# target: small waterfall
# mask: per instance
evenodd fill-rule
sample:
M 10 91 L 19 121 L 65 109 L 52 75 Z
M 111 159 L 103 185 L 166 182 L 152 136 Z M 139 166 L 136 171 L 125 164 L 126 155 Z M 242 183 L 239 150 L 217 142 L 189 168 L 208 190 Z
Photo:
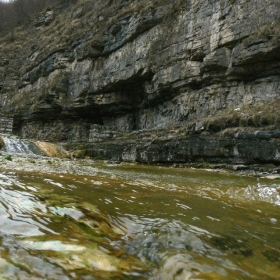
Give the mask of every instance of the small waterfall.
M 5 144 L 4 148 L 2 149 L 6 151 L 6 152 L 15 153 L 34 154 L 39 155 L 37 154 L 41 154 L 35 144 L 27 140 L 19 139 L 18 137 L 14 136 L 1 136 Z

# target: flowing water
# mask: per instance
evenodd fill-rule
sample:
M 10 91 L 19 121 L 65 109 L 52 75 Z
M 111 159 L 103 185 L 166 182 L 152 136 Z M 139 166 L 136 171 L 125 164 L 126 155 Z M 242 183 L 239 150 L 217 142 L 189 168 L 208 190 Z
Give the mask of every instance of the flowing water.
M 11 153 L 15 153 L 34 154 L 40 154 L 39 150 L 34 143 L 31 142 L 27 140 L 21 139 L 18 138 L 18 137 L 10 135 L 4 135 L 6 136 L 1 136 L 5 144 L 4 150 Z
M 0 159 L 0 279 L 172 279 L 280 279 L 280 182 L 230 174 L 225 172 L 215 172 L 191 169 L 181 169 L 122 164 L 118 165 L 84 160 L 77 161 L 48 159 L 25 159 L 13 156 L 12 160 Z

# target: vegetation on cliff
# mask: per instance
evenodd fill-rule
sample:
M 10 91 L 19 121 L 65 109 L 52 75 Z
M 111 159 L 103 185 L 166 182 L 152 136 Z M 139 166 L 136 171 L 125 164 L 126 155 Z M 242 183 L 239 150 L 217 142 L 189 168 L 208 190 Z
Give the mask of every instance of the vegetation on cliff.
M 17 90 L 27 84 L 21 82 L 17 87 L 1 86 L 1 78 L 4 79 L 4 75 L 10 74 L 16 78 L 16 79 L 40 64 L 53 54 L 61 52 L 71 52 L 77 48 L 77 60 L 81 52 L 81 59 L 91 58 L 96 49 L 98 57 L 103 54 L 108 38 L 108 27 L 119 28 L 114 25 L 122 18 L 135 13 L 145 16 L 149 13 L 155 13 L 156 9 L 161 13 L 160 17 L 166 17 L 172 14 L 179 5 L 184 5 L 179 1 L 153 1 L 149 0 L 135 1 L 112 1 L 88 0 L 72 1 L 50 0 L 43 1 L 40 5 L 31 5 L 30 0 L 19 0 L 9 3 L 0 3 L 0 10 L 3 16 L 0 16 L 0 31 L 2 35 L 0 39 L 0 66 L 6 67 L 2 77 L 0 72 L 0 92 L 4 92 L 14 90 L 13 98 L 6 108 L 6 110 L 19 110 L 31 105 L 29 101 L 36 100 L 37 104 L 56 81 L 52 81 L 40 92 L 37 91 L 24 99 Z M 33 82 L 32 77 L 28 77 L 28 81 Z M 46 76 L 50 72 L 46 72 L 41 75 Z M 104 53 L 108 56 L 108 51 Z M 75 59 L 70 56 L 70 60 Z
M 220 137 L 226 129 L 252 130 L 274 130 L 280 128 L 279 105 L 279 26 L 280 18 L 278 1 L 270 0 L 266 2 L 241 0 L 197 1 L 172 0 L 153 1 L 149 0 L 122 1 L 80 0 L 56 2 L 28 20 L 20 22 L 13 30 L 5 31 L 0 40 L 0 107 L 2 111 L 11 112 L 15 115 L 14 132 L 22 137 L 53 141 L 95 142 L 104 139 L 118 144 L 114 135 L 126 134 L 130 136 L 137 131 L 143 136 L 143 131 L 150 131 L 156 140 L 156 130 L 166 131 L 161 138 L 163 146 L 165 140 L 170 142 L 170 152 L 176 141 L 176 136 L 169 138 L 170 127 L 179 127 L 183 138 L 191 135 Z M 209 153 L 202 141 L 201 148 L 194 152 L 189 149 L 179 160 L 186 161 L 191 153 Z M 232 141 L 230 152 L 222 154 L 223 158 L 229 153 L 236 157 L 243 156 L 243 152 L 238 153 L 237 141 Z M 277 144 L 270 153 L 270 159 L 278 160 Z M 160 162 L 168 159 L 166 153 L 160 157 L 148 156 L 145 158 L 160 158 Z M 125 144 L 119 146 L 119 154 L 125 154 Z M 103 158 L 108 154 L 106 146 L 100 153 Z M 190 139 L 191 147 L 195 146 L 197 141 Z M 95 125 L 100 126 L 100 133 L 95 131 Z
M 52 5 L 56 5 L 63 2 L 60 0 L 42 0 L 38 1 L 28 0 L 13 0 L 11 1 L 0 1 L 0 32 L 3 33 L 10 31 L 13 33 L 13 28 L 19 25 L 24 24 L 28 22 L 30 23 L 34 20 L 34 16 L 40 12 L 41 12 L 48 6 Z

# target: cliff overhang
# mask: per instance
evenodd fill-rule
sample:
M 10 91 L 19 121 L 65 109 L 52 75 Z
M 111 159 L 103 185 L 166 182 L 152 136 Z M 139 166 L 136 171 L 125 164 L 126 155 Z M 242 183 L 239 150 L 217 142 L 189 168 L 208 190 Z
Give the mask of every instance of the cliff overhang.
M 280 16 L 279 1 L 222 0 L 210 1 L 204 0 L 142 1 L 92 1 L 80 0 L 75 3 L 49 8 L 38 16 L 30 27 L 17 27 L 13 32 L 13 41 L 8 35 L 0 40 L 0 97 L 1 111 L 14 114 L 14 133 L 26 138 L 68 143 L 68 148 L 82 150 L 82 154 L 93 157 L 142 162 L 187 162 L 191 161 L 264 162 L 280 163 L 279 131 L 280 127 L 279 101 L 280 95 Z M 86 148 L 77 149 L 77 144 Z

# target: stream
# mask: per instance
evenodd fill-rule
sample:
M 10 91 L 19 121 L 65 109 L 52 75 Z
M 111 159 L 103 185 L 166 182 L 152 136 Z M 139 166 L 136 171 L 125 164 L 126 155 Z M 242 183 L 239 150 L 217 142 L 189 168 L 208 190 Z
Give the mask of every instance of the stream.
M 117 164 L 106 162 L 95 162 L 89 159 L 75 160 L 41 157 L 30 157 L 23 155 L 3 152 L 0 157 L 0 279 L 152 279 L 156 280 L 165 279 L 280 279 L 280 181 L 239 175 L 223 171 L 199 170 L 194 169 L 147 166 L 132 164 Z

